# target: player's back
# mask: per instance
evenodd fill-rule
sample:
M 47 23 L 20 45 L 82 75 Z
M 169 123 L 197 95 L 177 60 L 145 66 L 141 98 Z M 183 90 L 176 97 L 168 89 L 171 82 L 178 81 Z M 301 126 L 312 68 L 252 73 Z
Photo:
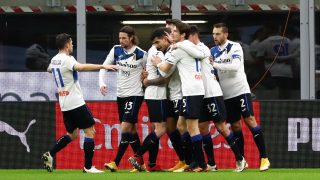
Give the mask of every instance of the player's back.
M 202 74 L 203 81 L 205 93 L 205 98 L 209 97 L 213 97 L 222 96 L 222 91 L 220 85 L 217 80 L 215 73 L 216 70 L 214 69 L 210 63 L 209 57 L 205 57 L 207 58 L 201 60 Z M 199 49 L 210 54 L 210 50 L 207 46 L 200 42 L 197 46 Z
M 181 80 L 182 92 L 183 96 L 187 96 L 204 95 L 204 90 L 202 77 L 201 70 L 201 62 L 199 59 L 195 59 L 182 49 L 178 48 L 172 52 L 173 61 L 176 61 L 176 63 Z
M 62 111 L 67 111 L 76 108 L 85 104 L 80 86 L 78 79 L 78 76 L 77 71 L 74 70 L 74 65 L 78 63 L 77 62 L 74 58 L 73 56 L 67 55 L 63 53 L 60 53 L 53 57 L 49 66 L 50 70 L 51 70 L 54 77 L 55 83 L 57 87 L 59 96 L 59 101 Z

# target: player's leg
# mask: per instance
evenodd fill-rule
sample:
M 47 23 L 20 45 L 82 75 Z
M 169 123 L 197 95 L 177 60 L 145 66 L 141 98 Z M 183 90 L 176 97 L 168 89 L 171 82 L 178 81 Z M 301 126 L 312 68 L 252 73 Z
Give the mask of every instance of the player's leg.
M 92 127 L 86 128 L 84 130 L 85 135 L 83 147 L 84 147 L 85 162 L 85 166 L 83 172 L 90 173 L 103 173 L 103 171 L 96 169 L 95 166 L 92 165 L 92 161 L 94 154 L 95 143 L 94 142 L 94 135 L 95 133 L 94 126 L 90 126 Z
M 88 105 L 84 105 L 74 110 L 76 111 L 72 114 L 72 118 L 74 122 L 76 127 L 80 129 L 83 129 L 85 135 L 83 147 L 84 147 L 84 160 L 85 164 L 84 165 L 83 172 L 90 173 L 101 173 L 104 171 L 101 171 L 92 166 L 92 161 L 94 153 L 94 146 L 95 148 L 94 139 L 94 132 L 95 134 L 94 126 L 95 122 L 93 117 L 92 114 L 87 106 Z
M 64 124 L 67 131 L 67 133 L 59 138 L 56 142 L 56 143 L 51 149 L 51 150 L 43 154 L 42 158 L 44 163 L 44 167 L 48 172 L 52 172 L 53 170 L 53 159 L 55 156 L 57 152 L 58 152 L 69 144 L 72 140 L 76 138 L 78 134 L 78 129 L 77 131 L 76 125 L 72 117 L 74 113 L 77 110 L 72 110 L 70 111 L 62 112 L 63 114 L 64 120 Z
M 203 148 L 207 158 L 208 169 L 210 169 L 210 171 L 215 171 L 217 170 L 214 156 L 214 152 L 212 139 L 211 134 L 209 130 L 209 121 L 204 121 L 206 122 L 200 122 L 199 125 L 200 134 L 202 135 L 203 143 Z
M 181 140 L 183 152 L 185 158 L 185 162 L 187 166 L 191 165 L 194 159 L 193 157 L 194 153 L 193 150 L 193 146 L 190 134 L 189 133 L 187 128 L 187 124 L 186 120 L 184 116 L 179 116 L 179 118 L 177 124 L 177 128 L 179 132 L 181 135 Z M 183 169 L 178 170 L 180 171 L 173 171 L 175 172 L 179 172 Z
M 202 171 L 207 171 L 207 164 L 205 163 L 202 145 L 202 137 L 200 133 L 198 124 L 198 120 L 200 117 L 201 112 L 201 108 L 198 108 L 202 106 L 203 96 L 187 96 L 182 98 L 184 102 L 183 105 L 183 112 L 185 116 L 187 124 L 187 129 L 190 135 L 194 150 L 194 159 L 197 164 L 197 166 L 193 168 L 193 171 L 197 172 Z
M 114 160 L 104 164 L 105 168 L 111 170 L 111 172 L 114 172 L 118 170 L 118 167 L 121 160 L 125 152 L 128 147 L 129 143 L 132 138 L 132 132 L 131 134 L 132 128 L 132 123 L 126 122 L 123 121 L 126 108 L 127 104 L 128 97 L 125 98 L 117 97 L 118 112 L 120 124 L 121 133 L 121 137 L 119 145 L 116 156 Z
M 177 155 L 179 159 L 178 163 L 173 167 L 167 170 L 169 171 L 173 171 L 184 167 L 185 165 L 186 167 L 185 159 L 182 146 L 181 136 L 177 128 L 177 123 L 179 116 L 179 108 L 177 107 L 180 107 L 181 101 L 181 100 L 176 99 L 178 100 L 173 100 L 168 102 L 168 116 L 166 122 L 166 131 L 168 136 Z
M 143 142 L 142 145 L 139 150 L 135 153 L 134 157 L 130 157 L 129 160 L 132 165 L 136 168 L 141 171 L 141 165 L 139 162 L 146 151 L 149 151 L 149 157 L 148 170 L 151 171 L 159 170 L 159 169 L 156 165 L 157 152 L 158 150 L 160 137 L 165 133 L 165 122 L 167 115 L 166 111 L 167 105 L 167 101 L 165 100 L 146 100 L 147 103 L 150 120 L 154 127 L 154 131 L 151 132 L 146 138 Z
M 236 162 L 236 169 L 233 171 L 237 172 L 241 172 L 247 168 L 247 163 L 245 159 L 242 155 L 237 145 L 236 144 L 236 140 L 233 133 L 227 127 L 224 121 L 217 121 L 219 122 L 215 122 L 215 125 L 220 134 L 225 138 L 229 145 L 231 149 L 235 156 Z
M 243 158 L 244 156 L 244 139 L 240 122 L 241 116 L 241 106 L 239 106 L 239 97 L 240 96 L 225 100 L 224 102 L 226 110 L 227 118 L 227 122 L 231 124 L 231 128 L 233 132 L 231 132 L 229 136 L 226 136 L 227 141 L 231 141 L 229 143 L 230 144 L 234 143 L 232 141 L 233 137 L 235 139 L 235 143 L 241 154 Z M 235 172 L 240 172 L 244 170 L 246 168 L 248 168 L 248 163 L 244 161 L 237 160 Z M 245 165 L 245 167 L 242 166 Z
M 213 120 L 214 116 L 213 115 L 217 114 L 216 106 L 213 101 L 212 98 L 205 98 L 203 101 L 201 109 L 201 112 L 199 122 L 199 129 L 203 139 L 203 148 L 205 152 L 207 159 L 207 164 L 208 170 L 212 171 L 216 171 L 217 169 L 214 157 L 213 143 L 211 135 L 209 128 L 209 121 L 212 120 Z
M 238 97 L 233 97 L 235 98 L 228 99 L 224 101 L 227 115 L 227 122 L 231 124 L 231 128 L 233 132 L 234 136 L 236 140 L 236 144 L 238 147 L 243 157 L 245 157 L 244 152 L 244 137 L 242 131 L 240 119 L 241 119 L 241 109 L 238 105 L 239 99 Z
M 124 118 L 125 121 L 131 122 L 135 124 L 132 128 L 131 131 L 132 135 L 131 139 L 129 143 L 135 154 L 140 148 L 141 144 L 141 143 L 137 130 L 137 125 L 138 113 L 142 104 L 143 100 L 143 96 L 133 96 L 129 98 L 127 102 L 127 112 L 131 112 L 130 113 L 126 113 L 123 118 Z M 132 104 L 132 108 L 130 110 L 130 104 Z
M 242 95 L 240 100 L 242 104 L 243 109 L 242 110 L 242 115 L 246 124 L 249 128 L 254 138 L 254 140 L 258 148 L 260 156 L 261 161 L 260 164 L 260 170 L 263 171 L 268 170 L 270 165 L 270 163 L 267 157 L 266 150 L 263 133 L 261 127 L 258 125 L 254 116 L 252 103 L 251 96 L 250 94 L 245 94 L 243 95 Z

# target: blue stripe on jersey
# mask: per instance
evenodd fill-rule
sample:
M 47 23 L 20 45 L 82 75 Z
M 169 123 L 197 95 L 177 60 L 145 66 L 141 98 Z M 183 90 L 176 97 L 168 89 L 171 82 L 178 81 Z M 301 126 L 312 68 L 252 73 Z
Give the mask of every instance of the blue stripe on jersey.
M 58 83 L 56 79 L 56 76 L 54 68 L 51 68 L 51 70 L 53 74 L 56 85 L 58 88 Z
M 77 81 L 78 79 L 78 75 L 77 71 L 73 71 L 73 77 L 74 81 Z
M 215 58 L 217 58 L 222 55 L 222 53 L 226 50 L 227 50 L 227 54 L 231 49 L 231 47 L 234 45 L 230 43 L 228 43 L 225 49 L 221 51 L 220 52 L 218 46 L 216 46 L 210 49 L 211 55 Z
M 234 44 L 228 43 L 227 47 L 226 45 L 227 52 L 228 54 L 231 49 L 233 45 Z
M 195 59 L 196 63 L 196 71 L 199 72 L 200 72 L 199 65 L 199 59 Z
M 134 52 L 136 54 L 136 58 L 137 60 L 143 58 L 143 57 L 145 53 L 146 52 L 144 52 L 138 48 L 136 48 Z
M 214 46 L 216 47 L 212 47 L 210 50 L 212 57 L 216 58 L 219 56 L 217 56 L 220 51 L 218 50 L 218 46 Z
M 134 54 L 127 54 L 124 49 L 123 47 L 119 46 L 115 46 L 114 49 L 114 59 L 115 63 L 118 61 L 127 59 L 128 58 L 132 56 Z M 141 50 L 138 48 L 137 47 L 133 53 L 136 55 L 136 60 L 143 58 L 143 57 L 145 53 L 145 52 Z
M 60 68 L 57 68 L 57 70 L 59 77 L 61 85 L 61 87 L 64 87 L 64 84 L 60 70 Z
M 114 60 L 115 64 L 116 62 L 121 60 L 124 59 L 125 59 L 126 55 L 125 51 L 124 50 L 121 46 L 115 46 L 114 49 Z

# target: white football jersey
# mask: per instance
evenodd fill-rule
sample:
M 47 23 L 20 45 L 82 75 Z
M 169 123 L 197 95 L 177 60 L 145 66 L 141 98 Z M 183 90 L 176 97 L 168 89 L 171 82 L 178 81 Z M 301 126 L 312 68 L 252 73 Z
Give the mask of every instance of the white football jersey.
M 210 63 L 209 57 L 205 57 L 207 58 L 201 60 L 202 70 L 202 75 L 204 86 L 205 91 L 205 95 L 204 98 L 215 97 L 222 96 L 223 94 L 219 83 L 215 74 L 216 73 L 217 73 Z M 203 51 L 205 51 L 210 54 L 210 49 L 204 44 L 200 42 L 201 43 L 197 44 L 197 47 Z
M 213 67 L 218 70 L 218 75 L 221 88 L 223 93 L 224 99 L 229 99 L 246 93 L 250 93 L 250 88 L 247 81 L 246 75 L 244 69 L 244 60 L 242 48 L 240 44 L 229 40 L 223 45 L 211 48 L 211 54 L 214 58 L 214 63 Z
M 59 53 L 51 59 L 51 64 L 50 62 L 49 69 L 51 70 L 54 77 L 55 83 L 57 86 L 59 98 L 59 102 L 61 110 L 64 111 L 68 111 L 76 108 L 81 106 L 85 104 L 82 91 L 81 90 L 79 82 L 78 77 L 77 71 L 74 70 L 74 65 L 78 63 L 73 56 L 67 55 L 63 53 Z
M 177 49 L 172 51 L 171 58 L 167 60 L 166 61 L 171 64 L 176 65 L 181 79 L 181 83 L 182 91 L 183 96 L 189 96 L 204 95 L 204 87 L 202 78 L 201 67 L 201 63 L 200 59 L 195 58 L 188 54 L 187 52 L 180 48 Z M 185 40 L 183 43 L 189 44 L 195 52 L 199 52 L 197 57 L 202 59 L 205 57 L 204 53 L 198 50 L 197 49 L 195 45 L 189 41 Z
M 158 51 L 155 46 L 153 46 L 149 49 L 148 54 L 148 55 L 146 67 L 146 72 L 147 70 L 148 74 L 147 80 L 156 79 L 160 77 L 161 77 L 157 67 L 153 65 L 152 61 L 151 60 L 154 55 L 159 56 L 161 60 L 164 60 L 165 59 L 164 55 L 162 51 Z M 156 86 L 148 86 L 145 90 L 145 99 L 161 100 L 166 99 L 167 99 L 166 88 L 166 84 L 162 85 Z
M 160 75 L 166 78 L 170 77 L 170 79 L 167 86 L 169 95 L 169 100 L 178 100 L 182 99 L 181 81 L 178 70 L 177 69 L 175 64 L 170 70 L 168 73 L 166 73 L 162 71 L 158 68 Z M 169 49 L 165 54 L 164 62 L 166 62 L 171 58 L 172 54 L 172 49 Z
M 117 87 L 117 96 L 120 97 L 139 96 L 143 96 L 143 92 L 141 78 L 141 74 L 145 65 L 147 57 L 147 53 L 139 47 L 135 46 L 128 50 L 125 49 L 119 45 L 115 45 L 110 51 L 104 63 L 105 65 L 110 64 L 118 64 Z M 99 73 L 99 83 L 100 87 L 105 86 L 104 79 L 106 71 L 107 70 L 101 69 Z
M 265 67 L 268 68 L 272 62 L 271 62 L 275 56 L 278 51 L 279 48 L 283 37 L 279 35 L 274 35 L 276 36 L 271 36 L 267 38 L 261 42 L 257 45 L 257 57 L 268 57 L 270 60 L 270 62 L 265 62 Z M 293 77 L 291 63 L 277 63 L 277 60 L 273 65 L 270 70 L 271 76 L 276 77 L 287 77 L 291 78 Z M 288 38 L 284 38 L 283 43 L 283 45 L 280 50 L 278 56 L 281 57 L 285 57 L 289 55 L 290 51 L 289 44 L 290 46 L 290 41 Z

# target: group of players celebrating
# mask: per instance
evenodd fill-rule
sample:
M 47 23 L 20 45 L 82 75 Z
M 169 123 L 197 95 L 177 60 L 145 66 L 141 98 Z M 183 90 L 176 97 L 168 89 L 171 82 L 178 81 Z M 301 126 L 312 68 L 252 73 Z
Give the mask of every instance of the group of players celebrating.
M 159 171 L 163 170 L 156 163 L 159 147 L 159 140 L 166 132 L 169 137 L 173 147 L 179 159 L 179 163 L 166 171 L 179 172 L 196 172 L 217 171 L 217 166 L 215 162 L 212 138 L 209 129 L 209 122 L 213 121 L 219 133 L 225 138 L 234 154 L 236 162 L 235 172 L 241 172 L 249 166 L 244 157 L 244 138 L 241 127 L 240 120 L 242 115 L 245 123 L 251 131 L 260 154 L 260 171 L 269 170 L 270 164 L 267 155 L 262 131 L 254 116 L 250 91 L 244 70 L 244 58 L 242 49 L 239 43 L 228 40 L 228 27 L 222 23 L 214 24 L 212 32 L 214 41 L 216 46 L 210 49 L 200 41 L 198 28 L 187 24 L 175 19 L 167 19 L 165 27 L 159 27 L 152 32 L 150 38 L 152 45 L 148 53 L 137 46 L 137 39 L 134 29 L 129 26 L 122 27 L 119 32 L 119 45 L 115 45 L 110 51 L 103 65 L 82 64 L 75 62 L 74 58 L 69 58 L 72 51 L 72 42 L 67 41 L 59 48 L 58 58 L 54 57 L 49 66 L 48 71 L 53 73 L 59 92 L 65 92 L 59 98 L 60 105 L 63 113 L 67 134 L 61 137 L 53 148 L 43 155 L 44 165 L 48 171 L 52 172 L 52 157 L 63 148 L 77 136 L 77 128 L 85 130 L 85 140 L 84 144 L 85 158 L 84 172 L 91 173 L 97 173 L 104 172 L 95 168 L 92 164 L 94 141 L 93 142 L 94 132 L 93 127 L 94 121 L 90 112 L 84 103 L 82 93 L 72 89 L 78 84 L 75 74 L 79 71 L 100 69 L 99 76 L 100 91 L 104 96 L 107 92 L 107 87 L 104 80 L 107 70 L 118 70 L 117 79 L 117 99 L 119 118 L 121 125 L 121 139 L 116 157 L 113 161 L 103 164 L 106 168 L 117 172 L 120 161 L 130 144 L 135 154 L 128 159 L 134 169 L 130 172 L 147 171 Z M 142 103 L 144 98 L 148 108 L 150 122 L 152 126 L 152 131 L 141 144 L 137 131 L 137 116 Z M 69 108 L 63 108 L 66 104 L 74 102 L 68 98 L 73 92 L 80 93 L 78 98 L 82 101 Z M 144 162 L 143 156 L 148 151 L 150 155 L 146 166 Z M 65 86 L 61 83 L 64 79 L 71 78 Z M 79 118 L 90 120 L 77 123 Z M 231 130 L 226 126 L 226 122 L 231 123 Z M 66 66 L 65 71 L 60 72 L 61 66 Z M 69 59 L 60 56 L 65 53 Z M 72 61 L 72 63 L 65 63 L 64 61 Z M 207 161 L 205 159 L 204 152 L 206 153 Z M 63 58 L 67 60 L 58 61 Z

